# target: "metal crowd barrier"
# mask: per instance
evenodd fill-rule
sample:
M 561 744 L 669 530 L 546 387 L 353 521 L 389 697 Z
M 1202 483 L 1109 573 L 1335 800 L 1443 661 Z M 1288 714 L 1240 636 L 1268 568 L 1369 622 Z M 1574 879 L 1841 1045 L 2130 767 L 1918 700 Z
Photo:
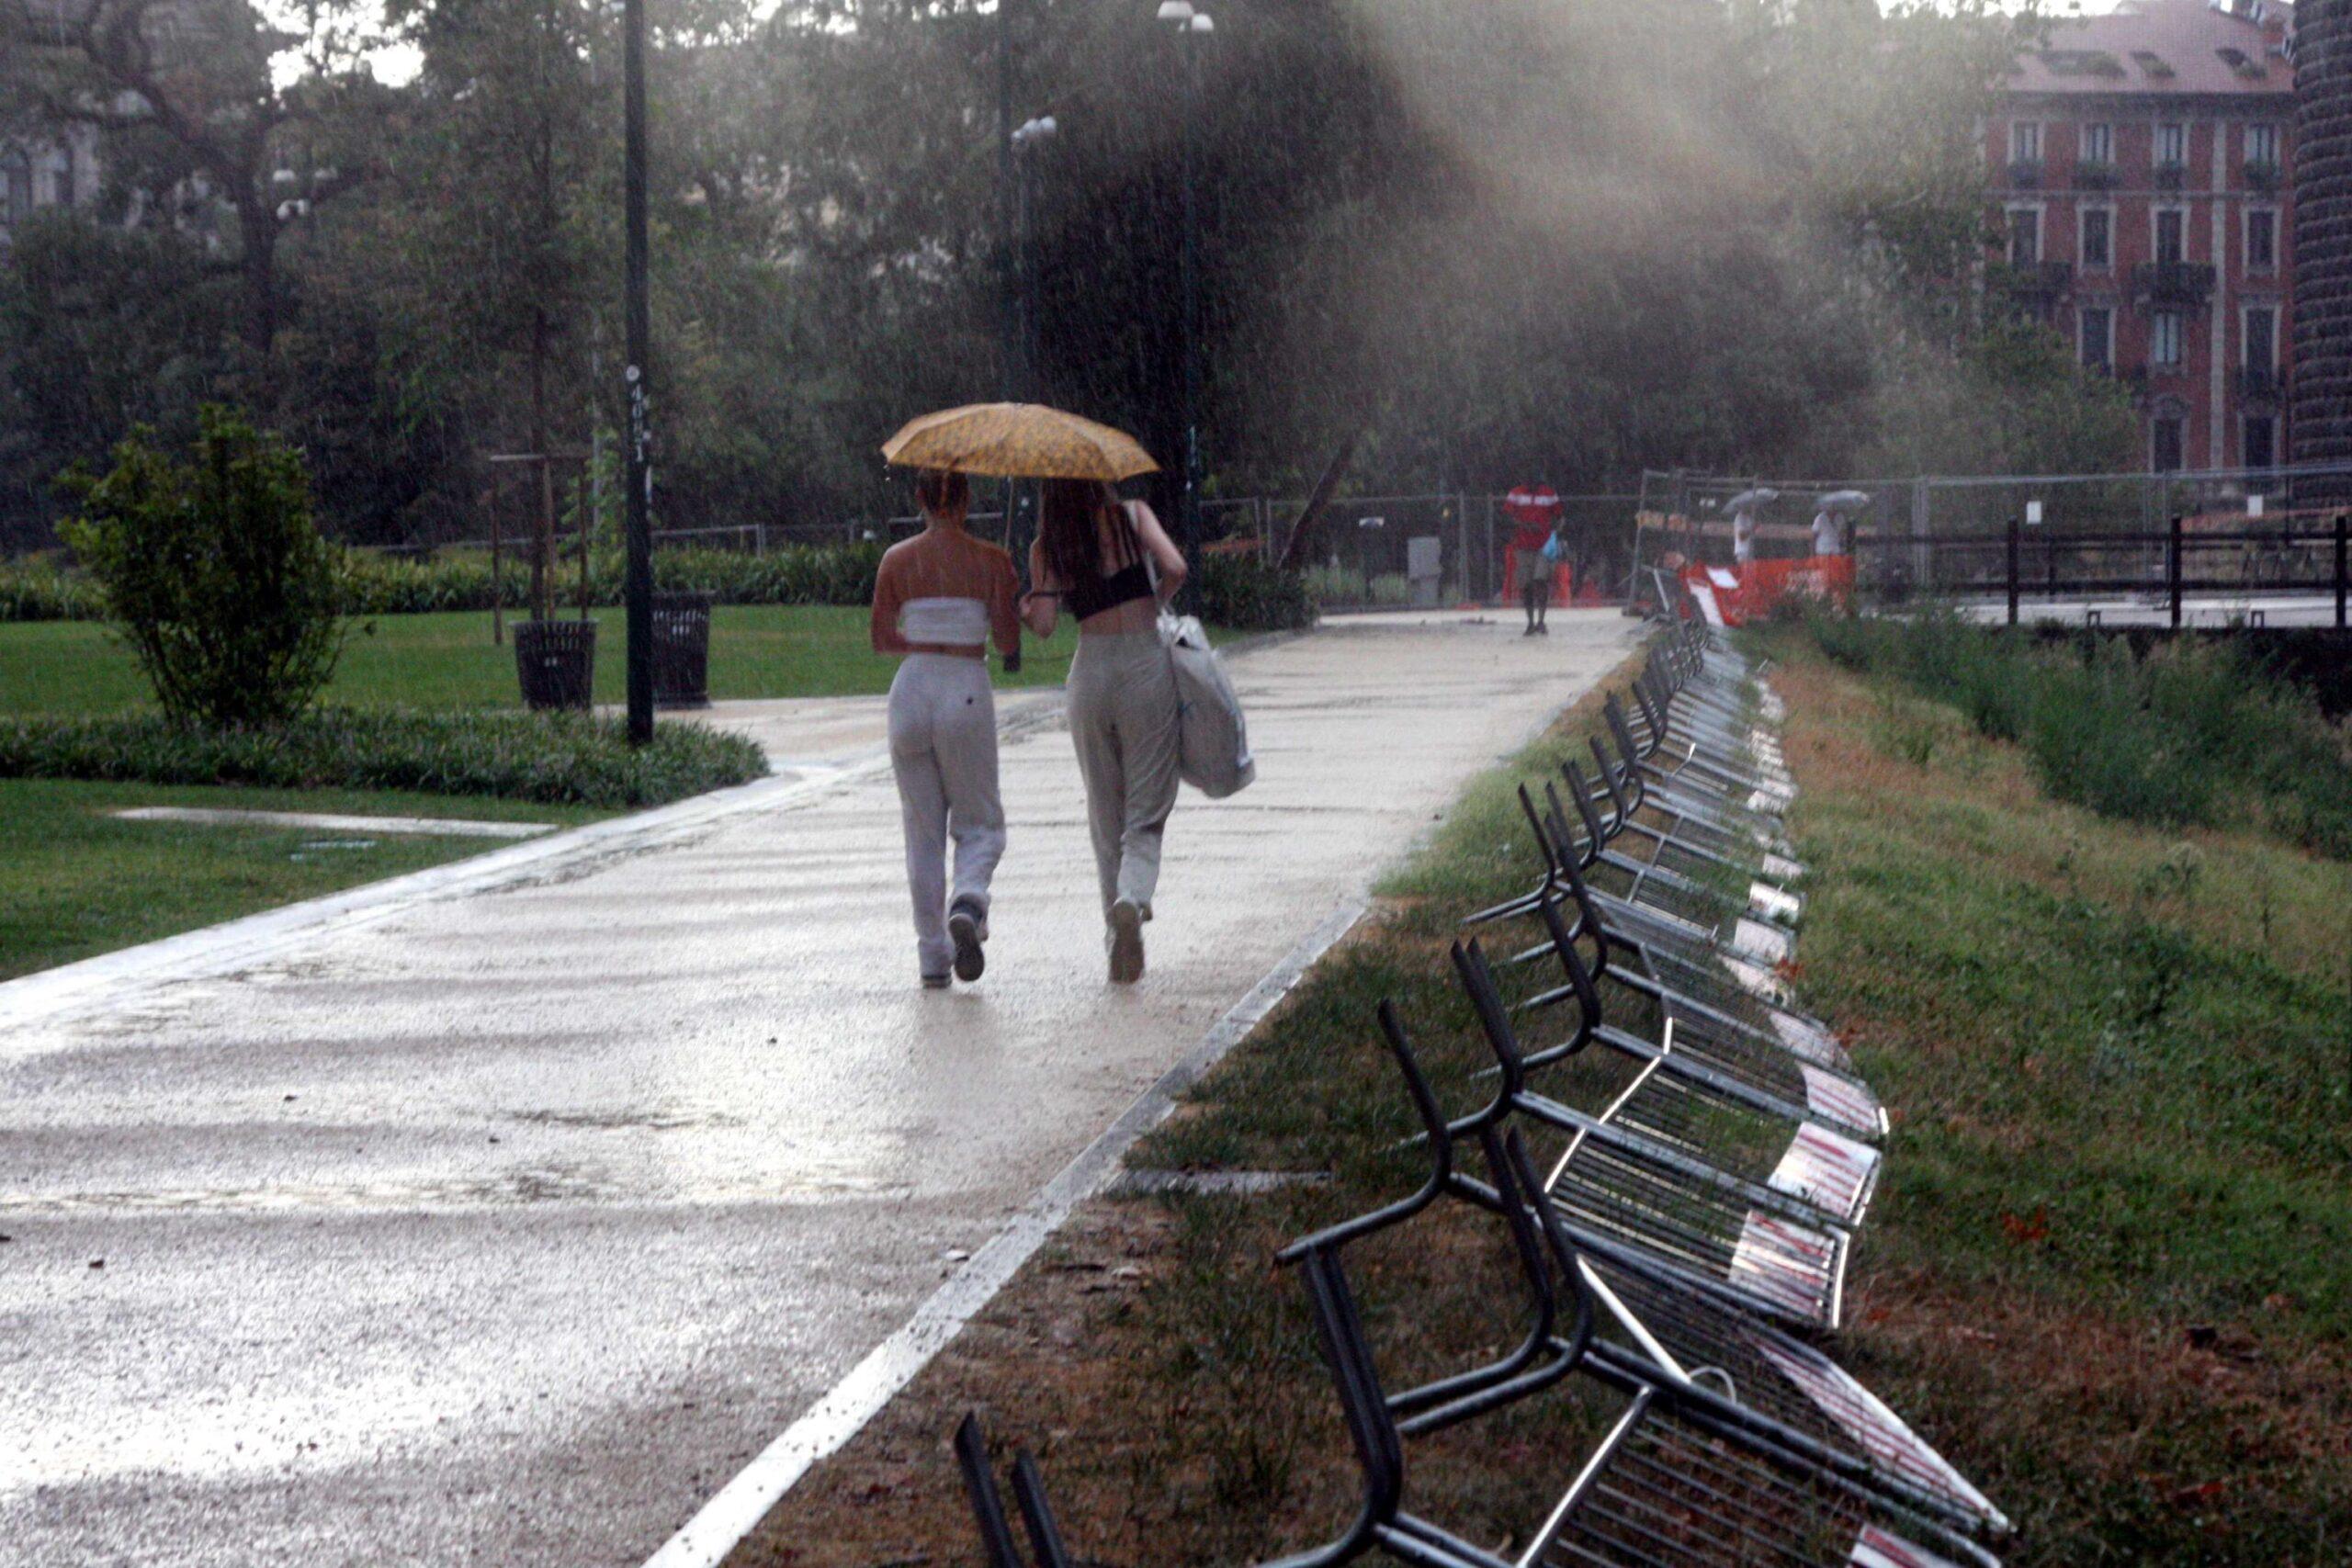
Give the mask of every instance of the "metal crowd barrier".
M 1272 1568 L 1331 1568 L 1374 1552 L 1421 1568 L 1789 1564 L 1800 1568 L 1998 1568 L 1988 1548 L 2010 1529 L 1998 1508 L 1813 1339 L 1838 1327 L 1845 1263 L 1879 1179 L 1887 1115 L 1826 1025 L 1798 1010 L 1770 968 L 1792 952 L 1804 904 L 1781 818 L 1795 792 L 1774 736 L 1779 704 L 1736 652 L 1693 620 L 1681 621 L 1592 746 L 1606 806 L 1573 763 L 1563 769 L 1573 820 L 1554 781 L 1519 792 L 1541 867 L 1530 892 L 1470 918 L 1478 927 L 1532 922 L 1538 934 L 1502 971 L 1540 976 L 1524 996 L 1508 997 L 1476 935 L 1454 942 L 1452 961 L 1495 1059 L 1491 1097 L 1467 1115 L 1445 1118 L 1394 1005 L 1382 1002 L 1377 1020 L 1419 1122 L 1430 1168 L 1414 1193 L 1295 1241 L 1278 1256 L 1301 1277 L 1361 1481 L 1355 1517 L 1334 1540 Z M 1501 1220 L 1519 1274 L 1509 1302 L 1526 1329 L 1507 1352 L 1413 1388 L 1386 1389 L 1345 1258 L 1361 1238 L 1409 1224 L 1442 1201 Z M 1610 1404 L 1607 1429 L 1509 1559 L 1407 1505 L 1416 1439 L 1570 1389 Z M 955 1444 L 991 1568 L 1023 1562 L 976 1419 L 967 1416 Z M 1034 1461 L 1023 1453 L 1012 1467 L 1013 1497 L 1039 1568 L 1071 1562 Z M 1619 1060 L 1626 1081 L 1603 1105 L 1584 1105 L 1550 1088 L 1552 1066 L 1596 1050 Z M 1565 1034 L 1523 1049 L 1519 1030 L 1561 1020 Z M 1529 1145 L 1538 1135 L 1563 1146 L 1540 1175 Z M 1464 1168 L 1464 1149 L 1476 1148 L 1484 1177 Z

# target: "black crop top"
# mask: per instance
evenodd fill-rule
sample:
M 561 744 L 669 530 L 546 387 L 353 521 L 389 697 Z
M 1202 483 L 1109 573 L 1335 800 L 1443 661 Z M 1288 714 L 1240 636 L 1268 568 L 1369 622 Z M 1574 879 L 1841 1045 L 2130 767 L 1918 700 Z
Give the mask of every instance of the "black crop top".
M 1148 567 L 1132 524 L 1123 506 L 1120 513 L 1124 525 L 1118 532 L 1118 564 L 1113 571 L 1075 581 L 1063 596 L 1066 606 L 1073 616 L 1081 620 L 1130 602 L 1150 598 L 1155 593 Z

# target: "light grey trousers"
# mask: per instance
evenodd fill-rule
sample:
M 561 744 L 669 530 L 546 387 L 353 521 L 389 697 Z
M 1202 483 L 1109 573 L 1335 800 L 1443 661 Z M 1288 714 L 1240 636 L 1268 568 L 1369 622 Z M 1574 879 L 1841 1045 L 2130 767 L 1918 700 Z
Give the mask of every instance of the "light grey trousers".
M 984 660 L 920 652 L 905 657 L 891 687 L 888 707 L 888 742 L 901 803 L 908 876 L 922 974 L 948 974 L 954 953 L 945 920 L 951 902 L 969 899 L 987 911 L 990 880 L 1007 842 L 1000 794 L 998 744 L 991 690 Z M 951 836 L 955 845 L 953 897 L 946 888 L 945 852 Z
M 1148 910 L 1157 886 L 1165 823 L 1177 795 L 1180 735 L 1177 690 L 1168 652 L 1156 631 L 1080 636 L 1068 682 L 1068 716 L 1088 800 L 1089 823 L 1104 911 L 1122 897 Z

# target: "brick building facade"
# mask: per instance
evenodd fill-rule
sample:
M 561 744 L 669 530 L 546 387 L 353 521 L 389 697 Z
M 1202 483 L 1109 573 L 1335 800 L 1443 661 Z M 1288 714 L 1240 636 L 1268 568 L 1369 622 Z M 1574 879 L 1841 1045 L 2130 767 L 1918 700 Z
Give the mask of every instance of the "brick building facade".
M 2128 381 L 2141 415 L 2143 460 L 2151 469 L 2261 468 L 2288 461 L 2286 389 L 2292 342 L 2294 95 L 2290 6 L 2274 0 L 2130 0 L 2114 13 L 2057 22 L 2042 48 L 2020 56 L 2003 85 L 1984 137 L 2001 210 L 1987 288 L 2064 334 L 2083 364 Z

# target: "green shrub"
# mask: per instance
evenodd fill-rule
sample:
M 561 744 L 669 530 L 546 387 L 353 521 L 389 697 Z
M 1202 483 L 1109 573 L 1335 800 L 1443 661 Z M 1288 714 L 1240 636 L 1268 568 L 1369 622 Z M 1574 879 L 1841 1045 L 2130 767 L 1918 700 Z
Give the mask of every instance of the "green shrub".
M 1337 564 L 1307 567 L 1302 574 L 1305 589 L 1309 598 L 1317 605 L 1358 605 L 1368 602 L 1369 587 L 1365 573 L 1358 569 Z
M 78 498 L 79 513 L 60 525 L 61 535 L 98 587 L 168 719 L 225 728 L 281 723 L 304 710 L 328 681 L 343 644 L 344 556 L 320 535 L 312 519 L 307 475 L 300 453 L 224 407 L 206 405 L 191 456 L 185 464 L 154 448 L 153 432 L 141 426 L 115 448 L 115 468 L 102 477 L 70 475 L 65 487 Z
M 107 604 L 96 584 L 85 575 L 71 572 L 46 559 L 30 558 L 22 560 L 0 561 L 0 622 L 97 621 L 107 618 Z
M 861 605 L 869 603 L 883 546 L 862 543 L 835 546 L 789 547 L 763 555 L 706 549 L 664 550 L 652 558 L 657 591 L 705 592 L 719 604 Z M 348 612 L 363 615 L 488 610 L 495 600 L 513 610 L 527 604 L 528 566 L 517 557 L 505 559 L 494 584 L 487 556 L 468 551 L 426 562 L 382 558 L 358 561 L 352 573 Z M 591 551 L 589 582 L 592 604 L 608 606 L 621 603 L 625 568 L 619 551 Z M 578 561 L 568 558 L 554 574 L 557 603 L 573 604 L 578 592 Z
M 1413 595 L 1410 579 L 1400 573 L 1388 573 L 1371 578 L 1367 585 L 1369 601 L 1374 604 L 1387 606 L 1407 604 Z
M 266 787 L 407 790 L 619 808 L 656 805 L 763 776 L 765 756 L 752 741 L 695 725 L 664 721 L 645 748 L 629 747 L 623 723 L 580 715 L 537 715 L 486 711 L 438 713 L 330 708 L 275 727 L 199 730 L 153 716 L 0 719 L 0 775 L 185 784 L 243 784 Z
M 1242 631 L 1303 630 L 1315 623 L 1316 606 L 1300 574 L 1282 570 L 1248 555 L 1204 554 L 1193 580 L 1200 617 L 1206 623 Z
M 2175 827 L 2251 817 L 2308 848 L 2352 859 L 2352 768 L 2344 736 L 2302 690 L 2268 672 L 2239 640 L 2177 637 L 2153 643 L 2143 656 L 2120 637 L 2047 640 L 2007 629 L 1987 629 L 1949 615 L 1862 619 L 1816 615 L 1810 632 L 1831 660 L 1854 670 L 1891 676 L 1956 707 L 1981 734 L 2024 744 L 2048 792 L 2105 815 Z

